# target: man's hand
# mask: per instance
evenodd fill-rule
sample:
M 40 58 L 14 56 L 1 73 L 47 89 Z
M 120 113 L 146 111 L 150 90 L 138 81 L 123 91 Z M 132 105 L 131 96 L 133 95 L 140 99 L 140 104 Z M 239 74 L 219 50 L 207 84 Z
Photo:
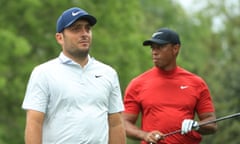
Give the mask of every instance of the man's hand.
M 183 119 L 181 130 L 181 134 L 186 134 L 192 130 L 195 129 L 193 130 L 198 130 L 200 128 L 198 122 L 190 119 L 185 119 L 184 121 Z
M 146 133 L 144 137 L 144 141 L 145 141 L 149 144 L 156 144 L 159 140 L 163 140 L 164 138 L 164 134 L 156 130 L 149 132 Z

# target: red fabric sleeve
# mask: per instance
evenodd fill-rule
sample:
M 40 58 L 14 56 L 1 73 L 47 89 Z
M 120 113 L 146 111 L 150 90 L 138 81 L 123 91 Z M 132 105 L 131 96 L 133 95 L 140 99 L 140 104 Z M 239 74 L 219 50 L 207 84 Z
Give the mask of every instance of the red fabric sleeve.
M 196 109 L 198 114 L 204 113 L 207 112 L 213 112 L 215 111 L 212 99 L 210 93 L 210 92 L 205 82 L 203 81 L 201 86 L 199 90 L 200 90 L 200 97 L 197 104 Z
M 139 106 L 137 98 L 138 94 L 138 90 L 137 92 L 139 86 L 137 86 L 134 82 L 134 80 L 132 80 L 126 89 L 124 97 L 124 101 L 125 111 L 123 112 L 128 113 L 135 114 L 139 114 L 140 110 L 140 104 Z

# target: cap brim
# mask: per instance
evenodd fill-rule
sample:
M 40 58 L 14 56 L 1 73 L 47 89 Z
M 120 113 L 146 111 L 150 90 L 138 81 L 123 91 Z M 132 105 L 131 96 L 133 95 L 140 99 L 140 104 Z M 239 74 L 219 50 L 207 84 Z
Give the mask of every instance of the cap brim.
M 91 26 L 95 25 L 97 21 L 95 17 L 91 15 L 85 15 L 78 18 L 79 19 L 84 19 L 88 21 Z
M 96 18 L 90 15 L 83 15 L 79 16 L 74 19 L 66 25 L 65 26 L 64 28 L 67 28 L 68 27 L 78 20 L 81 19 L 87 20 L 91 26 L 95 25 L 97 21 Z
M 162 40 L 156 39 L 158 40 L 154 39 L 149 39 L 151 40 L 146 40 L 143 42 L 143 46 L 146 46 L 154 44 L 152 43 L 159 44 L 160 45 L 170 43 L 167 41 Z

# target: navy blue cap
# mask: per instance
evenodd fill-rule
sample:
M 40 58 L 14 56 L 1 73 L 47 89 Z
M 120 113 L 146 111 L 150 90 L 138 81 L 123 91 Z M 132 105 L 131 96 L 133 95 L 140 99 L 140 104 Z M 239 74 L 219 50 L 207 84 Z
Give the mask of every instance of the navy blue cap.
M 176 32 L 167 28 L 162 28 L 158 30 L 154 33 L 153 34 L 151 39 L 147 40 L 144 41 L 143 44 L 145 46 L 151 45 L 153 43 L 159 44 L 159 45 L 171 43 L 172 44 L 181 44 L 179 36 Z
M 89 14 L 84 10 L 77 7 L 73 7 L 73 8 L 68 9 L 64 11 L 58 19 L 57 22 L 56 26 L 56 30 L 57 32 L 61 32 L 66 28 L 68 27 L 76 21 L 76 20 L 81 19 L 87 20 L 91 26 L 95 25 L 97 21 L 95 17 Z

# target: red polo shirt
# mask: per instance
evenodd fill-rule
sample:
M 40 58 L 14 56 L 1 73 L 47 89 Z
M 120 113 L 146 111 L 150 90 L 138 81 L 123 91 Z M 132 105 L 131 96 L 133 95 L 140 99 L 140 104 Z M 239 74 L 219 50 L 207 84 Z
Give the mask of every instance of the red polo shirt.
M 137 77 L 132 80 L 128 86 L 125 92 L 124 101 L 125 109 L 125 113 L 136 114 L 142 113 L 142 119 L 141 128 L 146 131 L 158 130 L 163 133 L 168 133 L 176 130 L 181 129 L 181 124 L 184 119 L 194 119 L 195 111 L 199 114 L 206 112 L 213 112 L 214 108 L 210 94 L 209 90 L 205 82 L 199 77 L 179 67 L 171 71 L 163 71 L 156 67 L 154 67 Z M 194 131 L 193 131 L 185 135 L 177 134 L 172 135 L 168 137 L 164 140 L 159 142 L 159 144 L 199 144 L 201 140 L 201 135 Z M 143 141 L 142 144 L 146 144 Z

